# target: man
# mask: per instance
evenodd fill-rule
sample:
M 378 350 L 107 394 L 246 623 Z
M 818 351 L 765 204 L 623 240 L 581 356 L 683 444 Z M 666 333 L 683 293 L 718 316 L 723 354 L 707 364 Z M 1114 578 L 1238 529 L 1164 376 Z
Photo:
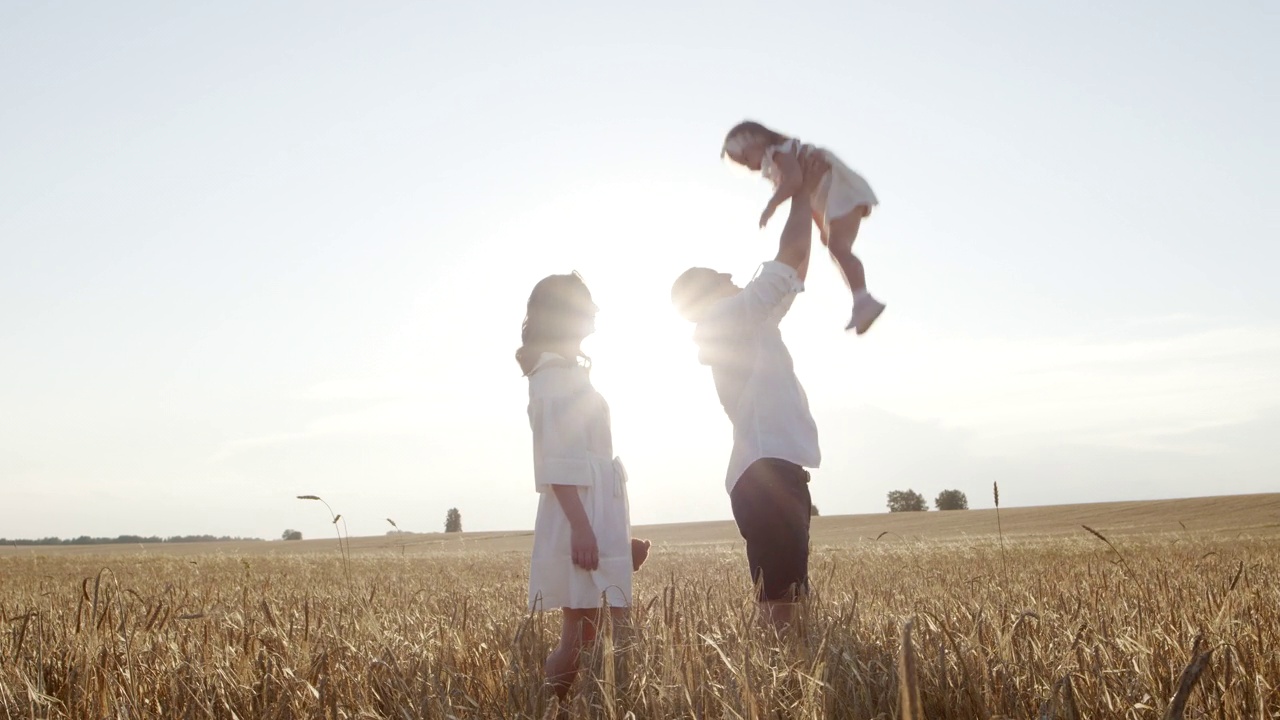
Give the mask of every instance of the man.
M 740 289 L 728 275 L 706 268 L 690 268 L 672 286 L 672 302 L 683 317 L 696 324 L 694 339 L 699 348 L 699 361 L 710 366 L 718 395 L 733 426 L 733 446 L 726 481 L 734 516 L 745 542 L 752 579 L 757 586 L 762 618 L 779 628 L 790 624 L 798 598 L 808 590 L 807 572 L 811 502 L 806 468 L 817 468 L 820 461 L 817 430 L 803 389 L 795 374 L 792 359 L 780 336 L 779 323 L 802 288 L 809 263 L 813 224 L 809 196 L 828 168 L 819 156 L 803 161 L 804 188 L 793 197 L 775 260 L 763 264 L 757 277 Z

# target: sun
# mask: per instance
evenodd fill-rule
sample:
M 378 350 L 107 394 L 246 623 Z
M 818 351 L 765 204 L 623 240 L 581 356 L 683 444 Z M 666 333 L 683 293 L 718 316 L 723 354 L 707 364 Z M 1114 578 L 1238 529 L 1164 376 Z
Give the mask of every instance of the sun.
M 692 340 L 692 326 L 678 316 L 665 297 L 657 293 L 639 295 L 633 294 L 622 302 L 615 302 L 608 292 L 596 293 L 599 310 L 596 332 L 584 342 L 584 350 L 592 359 L 592 380 L 602 392 L 607 388 L 621 395 L 652 395 L 659 385 L 665 395 L 673 391 L 673 386 L 688 382 L 698 374 L 697 352 Z
M 573 184 L 546 189 L 542 196 L 526 199 L 527 213 L 509 221 L 502 235 L 519 235 L 528 251 L 529 265 L 541 273 L 580 271 L 598 308 L 595 333 L 584 341 L 583 350 L 592 360 L 591 381 L 610 405 L 615 444 L 620 452 L 636 452 L 638 463 L 685 460 L 692 446 L 703 456 L 706 436 L 721 439 L 729 436 L 727 421 L 717 399 L 709 368 L 699 363 L 692 325 L 678 315 L 670 301 L 670 286 L 681 272 L 693 265 L 723 264 L 727 268 L 746 273 L 775 250 L 777 240 L 755 248 L 757 207 L 720 183 L 703 181 L 695 170 L 678 177 L 598 176 Z
M 692 326 L 677 315 L 664 293 L 650 288 L 642 292 L 629 288 L 614 286 L 593 292 L 600 309 L 597 319 L 597 331 L 584 342 L 583 350 L 592 360 L 592 382 L 610 404 L 615 434 L 621 429 L 667 427 L 678 421 L 679 403 L 696 396 L 718 410 L 708 370 L 698 363 L 696 348 L 692 341 Z

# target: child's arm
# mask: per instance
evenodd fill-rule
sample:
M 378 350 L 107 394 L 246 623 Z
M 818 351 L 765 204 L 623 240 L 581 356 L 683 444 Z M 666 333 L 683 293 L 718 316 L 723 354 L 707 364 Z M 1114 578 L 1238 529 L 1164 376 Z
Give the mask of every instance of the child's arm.
M 777 174 L 776 189 L 760 218 L 760 227 L 764 227 L 779 206 L 800 191 L 803 183 L 803 175 L 797 156 L 786 152 L 776 152 L 771 156 Z

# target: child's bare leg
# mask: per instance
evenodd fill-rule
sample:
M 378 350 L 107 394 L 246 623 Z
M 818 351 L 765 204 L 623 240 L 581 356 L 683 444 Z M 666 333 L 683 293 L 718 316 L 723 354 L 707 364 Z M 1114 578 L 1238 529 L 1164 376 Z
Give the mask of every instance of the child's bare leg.
M 853 299 L 853 314 L 845 329 L 855 329 L 859 335 L 866 332 L 884 310 L 884 306 L 867 292 L 864 265 L 852 252 L 852 246 L 859 232 L 861 220 L 867 213 L 867 207 L 860 206 L 848 214 L 829 220 L 825 231 L 827 248 L 832 258 L 840 268 Z
M 839 267 L 847 285 L 856 299 L 859 292 L 865 292 L 866 287 L 865 274 L 862 263 L 852 252 L 852 246 L 859 232 L 863 209 L 861 207 L 839 218 L 831 219 L 823 232 L 824 241 L 832 258 Z
M 827 228 L 822 215 L 817 209 L 814 209 L 812 213 L 812 218 L 819 231 L 820 239 L 821 242 L 824 247 L 828 246 Z

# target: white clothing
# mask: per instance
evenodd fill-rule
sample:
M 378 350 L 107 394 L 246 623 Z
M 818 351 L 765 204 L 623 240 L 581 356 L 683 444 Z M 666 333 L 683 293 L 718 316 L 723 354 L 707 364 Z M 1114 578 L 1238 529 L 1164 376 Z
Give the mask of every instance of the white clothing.
M 529 415 L 533 436 L 535 489 L 540 493 L 530 570 L 529 607 L 533 610 L 557 608 L 599 608 L 604 597 L 611 607 L 629 607 L 632 597 L 632 568 L 629 513 L 625 467 L 613 456 L 609 407 L 590 382 L 587 369 L 553 354 L 544 353 L 529 376 Z M 571 525 L 551 485 L 575 485 L 595 535 L 599 551 L 599 568 L 588 572 L 573 564 L 570 545 Z
M 866 180 L 850 168 L 833 153 L 827 150 L 806 144 L 794 138 L 783 143 L 769 147 L 764 154 L 761 166 L 762 175 L 771 181 L 776 188 L 781 182 L 781 174 L 773 158 L 774 153 L 783 152 L 800 157 L 805 153 L 818 151 L 831 167 L 811 195 L 811 205 L 825 233 L 829 229 L 830 221 L 847 215 L 860 206 L 865 206 L 868 213 L 871 208 L 878 204 L 878 200 Z
M 720 401 L 733 426 L 733 447 L 726 477 L 726 487 L 730 494 L 742 474 L 758 459 L 774 458 L 817 469 L 821 459 L 816 427 L 804 391 L 795 374 L 793 362 L 780 334 L 779 324 L 803 286 L 794 268 L 779 261 L 764 262 L 758 275 L 738 293 L 715 302 L 695 327 L 694 338 L 700 349 L 699 361 L 710 366 Z

